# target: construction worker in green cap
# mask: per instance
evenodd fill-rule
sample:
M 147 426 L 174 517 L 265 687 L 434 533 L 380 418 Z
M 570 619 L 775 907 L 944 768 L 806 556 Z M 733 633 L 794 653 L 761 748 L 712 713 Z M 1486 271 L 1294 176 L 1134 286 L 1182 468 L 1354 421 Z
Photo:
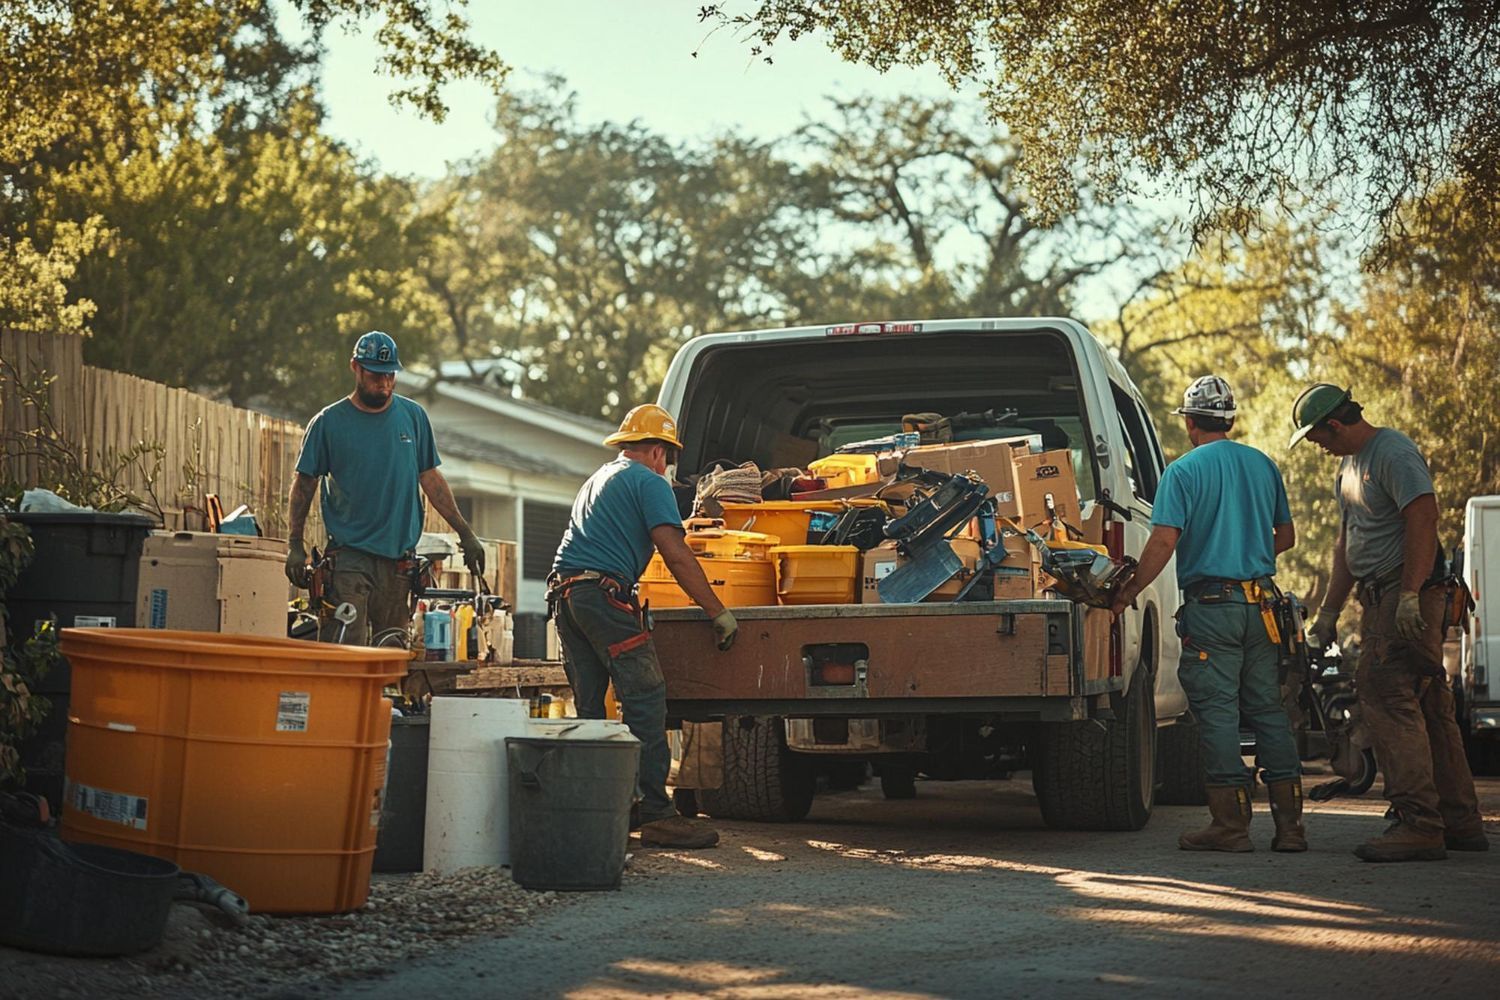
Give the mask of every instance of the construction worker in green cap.
M 1352 589 L 1363 607 L 1360 629 L 1361 645 L 1355 683 L 1364 724 L 1370 731 L 1396 821 L 1381 835 L 1359 846 L 1354 853 L 1365 861 L 1441 860 L 1448 850 L 1487 851 L 1474 784 L 1455 719 L 1454 700 L 1442 661 L 1444 589 L 1434 585 L 1443 575 L 1437 532 L 1438 509 L 1430 470 L 1414 441 L 1398 431 L 1369 424 L 1350 389 L 1320 382 L 1306 389 L 1293 404 L 1291 447 L 1305 438 L 1341 460 L 1335 490 L 1343 521 L 1334 551 L 1327 597 L 1307 635 L 1317 653 L 1334 642 L 1339 612 Z

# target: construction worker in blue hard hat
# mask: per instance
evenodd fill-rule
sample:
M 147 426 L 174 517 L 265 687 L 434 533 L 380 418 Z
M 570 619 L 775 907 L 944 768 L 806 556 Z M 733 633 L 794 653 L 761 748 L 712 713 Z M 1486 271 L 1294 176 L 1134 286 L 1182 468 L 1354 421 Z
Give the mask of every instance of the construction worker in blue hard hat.
M 1396 820 L 1384 834 L 1359 846 L 1354 853 L 1366 861 L 1439 860 L 1450 850 L 1487 851 L 1474 784 L 1455 717 L 1455 704 L 1442 658 L 1445 588 L 1439 585 L 1446 573 L 1437 537 L 1438 507 L 1429 467 L 1415 443 L 1401 432 L 1368 424 L 1350 388 L 1320 382 L 1306 389 L 1293 404 L 1290 448 L 1305 438 L 1341 460 L 1334 492 L 1341 511 L 1341 529 L 1334 549 L 1328 594 L 1307 637 L 1319 653 L 1334 641 L 1340 610 L 1353 589 L 1363 608 L 1360 627 L 1361 645 L 1355 683 L 1363 722 L 1370 733 Z
M 423 495 L 458 534 L 466 566 L 476 575 L 484 574 L 484 547 L 459 510 L 446 479 L 438 469 L 440 462 L 427 413 L 419 404 L 394 392 L 397 373 L 402 369 L 395 340 L 384 332 L 370 331 L 357 339 L 348 364 L 355 380 L 351 394 L 317 413 L 306 429 L 289 498 L 289 545 L 286 574 L 295 586 L 308 587 L 312 579 L 304 536 L 305 523 L 314 493 L 321 490 L 321 512 L 328 537 L 325 557 L 320 639 L 364 646 L 382 632 L 409 625 L 412 557 L 424 522 Z M 345 602 L 353 605 L 358 616 L 345 628 L 325 612 Z
M 1176 614 L 1182 650 L 1177 673 L 1199 728 L 1211 825 L 1179 836 L 1183 850 L 1242 852 L 1254 850 L 1248 831 L 1252 816 L 1249 775 L 1240 756 L 1240 722 L 1256 733 L 1257 755 L 1269 790 L 1274 824 L 1273 851 L 1304 852 L 1308 846 L 1302 822 L 1301 762 L 1282 702 L 1278 676 L 1279 640 L 1268 630 L 1262 611 L 1279 594 L 1273 578 L 1277 556 L 1295 545 L 1295 532 L 1280 470 L 1263 452 L 1227 439 L 1238 412 L 1232 389 L 1222 377 L 1207 374 L 1190 384 L 1178 409 L 1194 449 L 1165 468 L 1153 503 L 1152 530 L 1135 575 L 1117 597 L 1112 609 L 1118 616 L 1165 567 L 1175 551 L 1184 604 Z
M 684 536 L 684 528 L 667 475 L 681 448 L 674 418 L 658 405 L 634 407 L 604 445 L 619 448 L 619 456 L 596 471 L 579 491 L 549 578 L 548 605 L 557 625 L 567 672 L 580 718 L 605 718 L 605 690 L 612 681 L 624 722 L 641 744 L 639 824 L 642 846 L 708 848 L 718 843 L 718 833 L 704 822 L 679 815 L 665 789 L 672 757 L 666 739 L 666 690 L 649 623 L 636 597 L 637 583 L 656 550 L 683 590 L 709 617 L 718 649 L 727 651 L 735 640 L 738 624 L 714 592 Z

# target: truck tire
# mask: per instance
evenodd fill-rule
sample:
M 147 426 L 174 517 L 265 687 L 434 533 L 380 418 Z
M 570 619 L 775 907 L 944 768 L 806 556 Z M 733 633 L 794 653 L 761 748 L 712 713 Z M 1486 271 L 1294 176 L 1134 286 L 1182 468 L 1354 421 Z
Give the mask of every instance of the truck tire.
M 1139 830 L 1149 820 L 1154 799 L 1156 732 L 1152 675 L 1145 669 L 1139 669 L 1127 694 L 1112 698 L 1115 719 L 1041 724 L 1033 754 L 1033 784 L 1046 825 L 1055 829 L 1127 831 Z
M 1159 782 L 1156 794 L 1156 802 L 1166 805 L 1184 805 L 1199 806 L 1208 804 L 1198 725 L 1190 712 L 1185 712 L 1174 724 L 1158 731 L 1157 761 Z
M 815 775 L 810 763 L 787 749 L 783 719 L 773 716 L 725 717 L 723 728 L 723 785 L 717 789 L 699 789 L 698 804 L 704 812 L 715 818 L 775 822 L 799 821 L 809 813 L 815 790 Z

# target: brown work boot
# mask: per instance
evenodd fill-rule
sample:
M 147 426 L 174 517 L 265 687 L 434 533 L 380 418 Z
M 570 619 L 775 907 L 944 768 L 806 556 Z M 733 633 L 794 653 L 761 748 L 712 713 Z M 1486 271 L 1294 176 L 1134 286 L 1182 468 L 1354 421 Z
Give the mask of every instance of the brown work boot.
M 1357 857 L 1369 862 L 1397 862 L 1442 860 L 1447 857 L 1442 833 L 1426 833 L 1398 820 L 1389 827 L 1380 837 L 1374 838 L 1355 848 L 1354 852 Z
M 1481 828 L 1472 832 L 1464 833 L 1449 830 L 1444 833 L 1444 845 L 1447 850 L 1466 852 L 1483 852 L 1489 850 L 1489 843 L 1486 835 Z
M 1241 786 L 1211 786 L 1206 789 L 1212 821 L 1209 826 L 1201 830 L 1183 833 L 1179 838 L 1179 849 L 1195 851 L 1251 852 L 1254 848 L 1248 834 L 1248 829 L 1252 814 L 1248 790 Z
M 674 816 L 646 823 L 640 829 L 641 846 L 646 847 L 659 847 L 689 849 L 707 848 L 716 846 L 719 840 L 718 832 L 710 825 L 700 820 L 681 816 Z
M 1270 806 L 1275 827 L 1272 843 L 1273 852 L 1305 852 L 1308 846 L 1302 821 L 1303 805 L 1303 794 L 1300 777 L 1268 784 Z

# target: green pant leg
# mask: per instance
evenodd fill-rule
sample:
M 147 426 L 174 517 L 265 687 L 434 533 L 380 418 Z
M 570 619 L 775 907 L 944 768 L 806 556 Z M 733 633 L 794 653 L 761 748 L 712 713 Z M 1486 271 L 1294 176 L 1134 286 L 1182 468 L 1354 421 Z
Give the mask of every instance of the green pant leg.
M 1244 615 L 1244 647 L 1242 672 L 1240 678 L 1240 708 L 1243 721 L 1256 735 L 1257 759 L 1268 783 L 1300 778 L 1301 766 L 1289 720 L 1282 704 L 1277 672 L 1279 652 L 1266 630 L 1259 605 L 1240 605 Z
M 1189 601 L 1181 610 L 1179 616 L 1183 634 L 1179 678 L 1197 722 L 1208 785 L 1249 786 L 1249 777 L 1240 752 L 1239 732 L 1240 710 L 1239 678 L 1243 667 L 1244 649 L 1243 636 L 1244 606 L 1228 603 L 1204 604 Z

